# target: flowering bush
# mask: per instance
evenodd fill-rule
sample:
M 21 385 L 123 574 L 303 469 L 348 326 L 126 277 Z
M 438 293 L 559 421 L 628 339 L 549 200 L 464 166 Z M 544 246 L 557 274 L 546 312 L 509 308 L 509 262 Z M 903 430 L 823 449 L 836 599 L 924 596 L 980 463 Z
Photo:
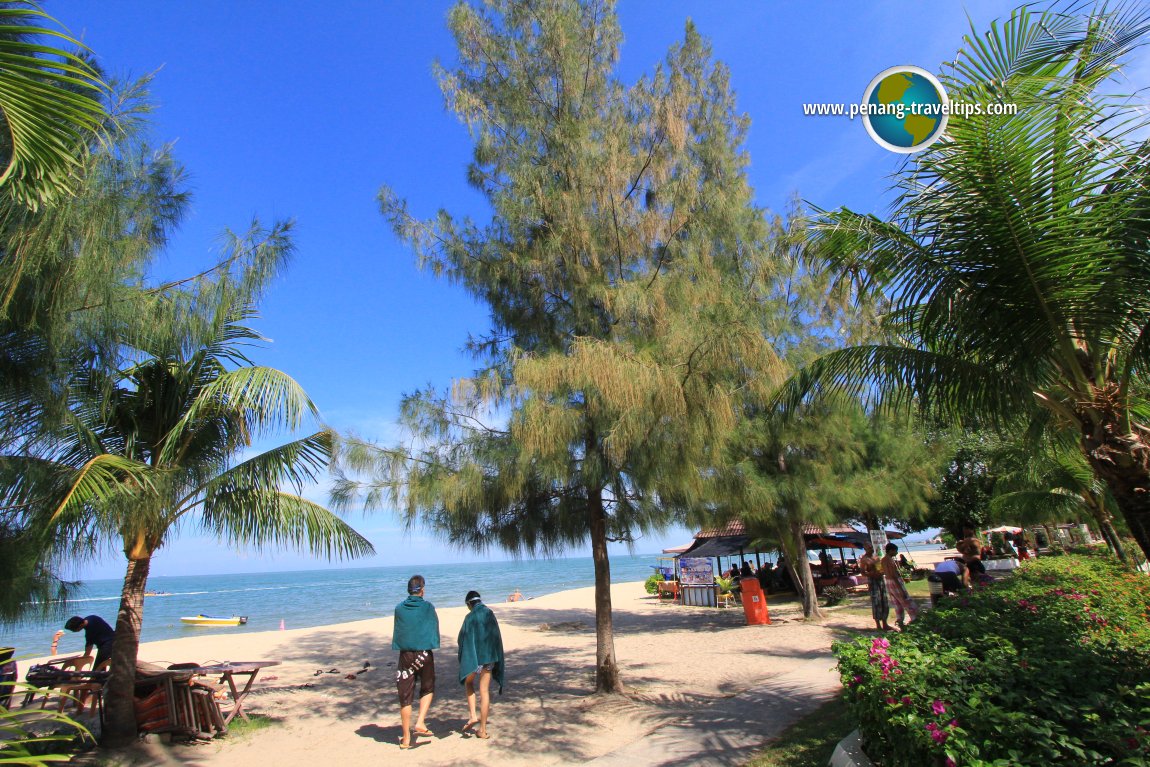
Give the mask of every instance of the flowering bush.
M 870 755 L 887 765 L 1098 764 L 1140 764 L 1150 756 L 1150 579 L 1102 559 L 1069 556 L 1029 563 L 1011 578 L 966 596 L 946 599 L 898 635 L 835 644 L 840 671 Z

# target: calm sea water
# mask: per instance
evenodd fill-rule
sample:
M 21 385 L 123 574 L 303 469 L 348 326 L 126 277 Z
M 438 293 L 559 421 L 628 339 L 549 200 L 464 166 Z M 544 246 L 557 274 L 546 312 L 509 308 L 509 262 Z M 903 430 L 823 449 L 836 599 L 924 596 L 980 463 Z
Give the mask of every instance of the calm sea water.
M 275 630 L 282 620 L 286 628 L 303 628 L 387 616 L 406 594 L 406 580 L 416 571 L 428 578 L 427 599 L 440 607 L 461 606 L 467 590 L 479 590 L 489 602 L 501 601 L 517 588 L 528 598 L 594 585 L 593 562 L 588 558 L 427 565 L 417 568 L 409 566 L 317 570 L 255 574 L 149 577 L 149 589 L 169 595 L 145 597 L 142 642 L 226 632 L 230 633 Z M 86 581 L 81 594 L 65 606 L 64 616 L 98 614 L 114 625 L 122 583 L 117 579 Z M 18 656 L 48 655 L 53 634 L 63 625 L 64 617 L 57 621 L 0 625 L 0 646 L 16 646 Z M 650 575 L 659 555 L 616 556 L 611 559 L 612 582 L 642 581 Z M 245 626 L 221 628 L 190 627 L 180 622 L 180 617 L 201 614 L 220 616 L 241 615 L 249 617 Z M 60 655 L 83 651 L 83 633 L 67 633 L 59 640 Z M 916 550 L 937 549 L 934 545 L 910 544 L 911 558 Z
M 428 580 L 426 598 L 440 607 L 462 606 L 466 592 L 475 588 L 490 602 L 502 601 L 517 588 L 527 598 L 594 585 L 593 562 L 587 558 L 477 563 L 320 570 L 255 574 L 150 577 L 148 589 L 170 595 L 145 597 L 142 642 L 223 632 L 232 633 L 279 629 L 281 619 L 287 628 L 302 628 L 391 615 L 394 605 L 406 596 L 406 580 L 417 571 Z M 120 580 L 94 580 L 86 582 L 81 594 L 66 605 L 65 614 L 98 614 L 114 626 L 121 586 Z M 0 645 L 15 646 L 19 656 L 48 655 L 53 634 L 62 627 L 63 620 L 0 626 Z M 612 582 L 642 581 L 652 573 L 658 555 L 611 558 Z M 243 615 L 249 618 L 245 626 L 212 629 L 185 626 L 178 619 L 202 613 L 217 616 Z M 67 633 L 60 640 L 58 652 L 66 654 L 83 651 L 83 633 Z

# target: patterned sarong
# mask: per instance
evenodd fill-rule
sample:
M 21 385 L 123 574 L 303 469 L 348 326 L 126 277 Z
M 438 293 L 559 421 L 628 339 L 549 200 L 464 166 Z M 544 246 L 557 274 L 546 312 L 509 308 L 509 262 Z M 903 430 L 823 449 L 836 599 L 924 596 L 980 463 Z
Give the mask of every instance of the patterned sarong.
M 906 589 L 900 573 L 894 568 L 895 572 L 886 572 L 884 567 L 884 572 L 886 588 L 890 602 L 894 605 L 896 620 L 900 625 L 904 623 L 904 617 L 908 616 L 911 621 L 917 618 L 919 611 L 918 605 L 909 595 Z
M 887 593 L 885 586 L 884 579 L 881 577 L 873 578 L 868 576 L 868 588 L 873 619 L 878 623 L 882 624 L 887 622 L 889 614 L 889 607 Z

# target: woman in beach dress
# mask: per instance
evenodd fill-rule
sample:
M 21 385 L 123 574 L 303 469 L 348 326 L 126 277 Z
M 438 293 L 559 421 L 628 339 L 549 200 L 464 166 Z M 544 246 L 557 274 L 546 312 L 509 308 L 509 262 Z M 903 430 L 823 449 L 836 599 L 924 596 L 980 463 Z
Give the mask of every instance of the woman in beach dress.
M 917 618 L 919 610 L 917 603 L 910 597 L 907 591 L 895 556 L 898 552 L 897 544 L 888 543 L 885 549 L 886 556 L 881 560 L 881 565 L 889 600 L 895 606 L 896 622 L 900 628 Z

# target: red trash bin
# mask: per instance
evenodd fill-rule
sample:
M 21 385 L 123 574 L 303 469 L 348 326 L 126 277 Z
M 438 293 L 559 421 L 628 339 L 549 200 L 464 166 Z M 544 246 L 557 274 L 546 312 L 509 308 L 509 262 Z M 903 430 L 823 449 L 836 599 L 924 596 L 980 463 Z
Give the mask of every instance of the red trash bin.
M 771 623 L 765 595 L 757 578 L 749 577 L 740 579 L 740 587 L 747 625 L 764 625 Z

